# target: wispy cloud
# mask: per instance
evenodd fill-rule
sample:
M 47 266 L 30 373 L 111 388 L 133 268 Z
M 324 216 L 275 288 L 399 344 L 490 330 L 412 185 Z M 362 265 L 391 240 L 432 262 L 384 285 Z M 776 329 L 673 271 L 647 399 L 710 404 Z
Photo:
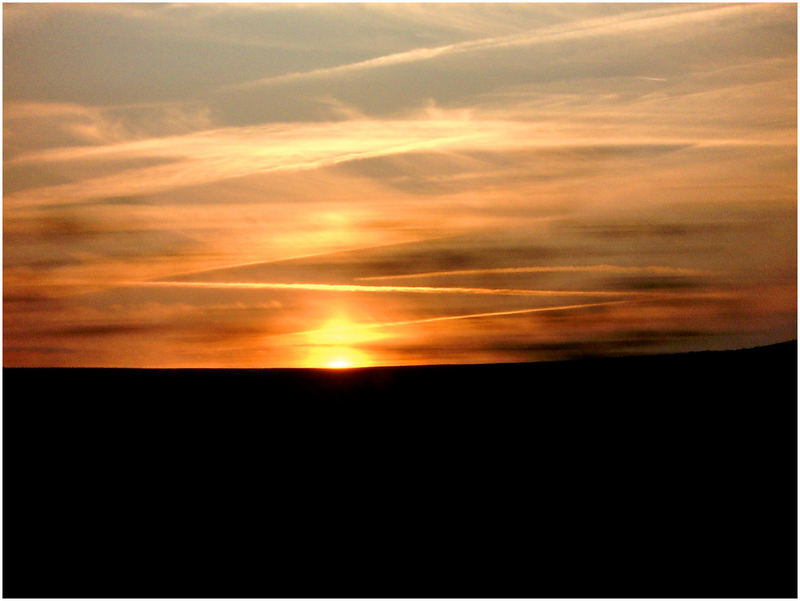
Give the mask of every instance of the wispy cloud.
M 129 282 L 123 285 L 144 287 L 233 290 L 301 290 L 326 292 L 444 294 L 490 295 L 511 296 L 552 297 L 618 297 L 622 296 L 641 297 L 663 297 L 667 294 L 663 291 L 655 292 L 635 290 L 551 290 L 492 288 L 460 287 L 402 286 L 383 286 L 339 284 L 261 282 L 223 282 L 201 281 L 149 281 L 145 282 Z M 668 295 L 695 298 L 719 298 L 727 295 L 723 292 L 675 292 Z
M 498 317 L 544 312 L 565 311 L 614 305 L 635 302 L 630 300 L 621 300 L 619 301 L 606 301 L 602 302 L 542 307 L 514 310 L 464 314 L 407 320 L 372 323 L 361 323 L 349 324 L 345 327 L 339 328 L 327 328 L 278 334 L 274 336 L 290 336 L 323 334 L 334 334 L 338 332 L 348 333 L 354 330 L 373 329 L 449 321 Z
M 667 27 L 678 27 L 730 17 L 736 17 L 762 8 L 745 5 L 688 5 L 672 5 L 647 11 L 643 13 L 623 14 L 612 17 L 588 19 L 584 21 L 553 25 L 516 34 L 472 40 L 429 48 L 419 48 L 332 67 L 284 74 L 223 87 L 220 91 L 243 90 L 299 80 L 333 76 L 415 62 L 430 60 L 441 56 L 521 46 L 528 46 L 594 36 L 617 35 L 627 32 L 638 32 Z
M 502 268 L 458 270 L 417 273 L 392 275 L 360 277 L 355 279 L 363 281 L 409 279 L 431 277 L 444 277 L 468 275 L 533 273 L 584 272 L 622 274 L 667 275 L 707 275 L 711 272 L 693 269 L 662 266 L 643 266 L 586 265 L 582 266 L 535 266 Z
M 248 176 L 285 172 L 313 170 L 353 161 L 425 151 L 469 150 L 487 152 L 508 152 L 525 148 L 532 149 L 586 148 L 591 151 L 599 147 L 614 148 L 683 147 L 693 145 L 713 147 L 767 145 L 785 146 L 790 143 L 783 133 L 771 137 L 726 139 L 715 136 L 709 138 L 639 135 L 608 137 L 592 131 L 575 131 L 555 125 L 486 119 L 456 111 L 440 113 L 436 118 L 409 120 L 356 120 L 329 123 L 292 125 L 288 124 L 207 130 L 180 136 L 170 136 L 95 146 L 75 146 L 28 153 L 6 162 L 7 167 L 39 166 L 91 162 L 91 172 L 107 172 L 99 176 L 85 176 L 76 182 L 29 189 L 4 196 L 6 207 L 50 205 L 79 202 L 98 198 L 150 194 Z M 159 162 L 156 166 L 135 167 L 137 161 Z
M 41 164 L 89 160 L 112 170 L 122 167 L 122 171 L 99 177 L 90 177 L 76 183 L 45 187 L 6 196 L 6 206 L 69 203 L 99 197 L 152 193 L 180 187 L 210 183 L 225 179 L 284 171 L 309 170 L 353 160 L 424 150 L 444 149 L 465 146 L 496 148 L 521 142 L 515 122 L 471 120 L 462 114 L 460 118 L 410 121 L 352 121 L 336 123 L 266 126 L 210 130 L 183 136 L 170 136 L 102 146 L 80 146 L 30 153 L 12 160 L 9 165 Z M 156 157 L 170 162 L 154 167 L 124 169 L 126 162 Z

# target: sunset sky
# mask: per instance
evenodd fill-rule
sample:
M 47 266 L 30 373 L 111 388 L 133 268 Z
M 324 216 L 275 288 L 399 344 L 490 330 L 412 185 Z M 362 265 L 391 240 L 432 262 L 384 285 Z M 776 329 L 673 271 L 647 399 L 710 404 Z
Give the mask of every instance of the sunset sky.
M 797 326 L 797 4 L 130 4 L 3 4 L 3 363 L 7 366 L 226 367 L 323 367 L 556 360 L 576 357 L 738 348 L 795 339 Z

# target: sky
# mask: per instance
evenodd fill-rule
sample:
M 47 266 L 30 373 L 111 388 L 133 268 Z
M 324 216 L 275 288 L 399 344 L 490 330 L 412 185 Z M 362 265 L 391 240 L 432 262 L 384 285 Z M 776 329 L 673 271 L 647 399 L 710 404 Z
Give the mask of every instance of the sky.
M 797 4 L 495 4 L 4 4 L 3 8 L 3 365 L 8 366 L 196 367 L 324 367 L 532 361 L 741 348 L 797 338 Z

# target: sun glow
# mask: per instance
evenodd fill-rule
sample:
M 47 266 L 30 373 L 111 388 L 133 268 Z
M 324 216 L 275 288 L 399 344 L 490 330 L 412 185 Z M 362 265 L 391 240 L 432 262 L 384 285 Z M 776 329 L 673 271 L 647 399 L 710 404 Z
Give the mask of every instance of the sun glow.
M 374 362 L 369 354 L 357 348 L 342 346 L 328 346 L 322 345 L 310 347 L 308 353 L 305 363 L 306 367 L 316 368 L 337 369 L 346 369 L 360 367 L 366 367 L 374 365 Z
M 353 366 L 349 360 L 345 358 L 339 358 L 330 361 L 325 367 L 329 369 L 347 369 L 353 367 Z
M 374 341 L 385 337 L 385 335 L 373 329 L 364 328 L 353 322 L 349 318 L 339 316 L 329 320 L 320 328 L 306 333 L 306 345 L 308 349 L 308 354 L 305 363 L 307 367 L 321 367 L 331 369 L 344 369 L 374 365 L 374 361 L 370 354 L 358 346 L 361 344 Z

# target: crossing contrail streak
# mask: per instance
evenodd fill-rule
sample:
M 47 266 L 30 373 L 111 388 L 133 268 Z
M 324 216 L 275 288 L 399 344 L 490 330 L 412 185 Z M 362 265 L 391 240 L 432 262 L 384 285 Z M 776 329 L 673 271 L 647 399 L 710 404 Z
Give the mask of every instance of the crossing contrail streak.
M 411 279 L 425 277 L 437 277 L 467 275 L 529 273 L 570 272 L 630 273 L 660 275 L 708 275 L 709 272 L 685 268 L 678 268 L 662 266 L 641 266 L 589 265 L 585 266 L 540 266 L 478 269 L 426 272 L 394 275 L 358 277 L 357 280 L 363 281 Z
M 251 282 L 215 282 L 193 281 L 150 281 L 148 282 L 131 282 L 131 286 L 170 288 L 253 290 L 265 289 L 288 290 L 300 290 L 342 292 L 410 293 L 425 294 L 459 294 L 525 296 L 596 296 L 615 297 L 622 296 L 663 296 L 663 292 L 625 291 L 548 290 L 493 288 L 448 287 L 410 286 L 386 286 L 343 284 L 287 283 Z
M 527 309 L 465 314 L 389 322 L 354 324 L 341 328 L 327 328 L 295 332 L 284 334 L 277 334 L 276 336 L 308 335 L 318 333 L 334 333 L 338 331 L 351 331 L 355 329 L 370 329 L 427 323 L 501 316 L 542 312 L 578 309 L 612 305 L 635 302 L 631 300 L 620 300 L 591 303 L 532 308 Z
M 256 88 L 286 82 L 332 76 L 429 60 L 446 55 L 541 44 L 594 36 L 612 35 L 627 32 L 646 31 L 663 27 L 674 27 L 684 23 L 710 21 L 731 14 L 737 14 L 752 10 L 748 6 L 678 7 L 669 6 L 656 8 L 638 15 L 622 15 L 589 19 L 582 22 L 548 26 L 510 35 L 469 40 L 435 47 L 418 48 L 345 64 L 306 71 L 292 72 L 224 86 L 218 89 L 217 93 Z
M 384 286 L 349 284 L 287 283 L 261 282 L 219 282 L 197 281 L 146 281 L 144 282 L 128 282 L 120 285 L 134 287 L 234 290 L 301 290 L 329 292 L 378 293 L 449 294 L 516 296 L 539 297 L 631 297 L 654 299 L 670 297 L 691 298 L 711 298 L 716 299 L 729 297 L 730 293 L 714 291 L 701 292 L 620 290 L 616 291 L 602 290 L 547 290 L 525 289 L 457 287 L 403 286 L 388 285 Z

